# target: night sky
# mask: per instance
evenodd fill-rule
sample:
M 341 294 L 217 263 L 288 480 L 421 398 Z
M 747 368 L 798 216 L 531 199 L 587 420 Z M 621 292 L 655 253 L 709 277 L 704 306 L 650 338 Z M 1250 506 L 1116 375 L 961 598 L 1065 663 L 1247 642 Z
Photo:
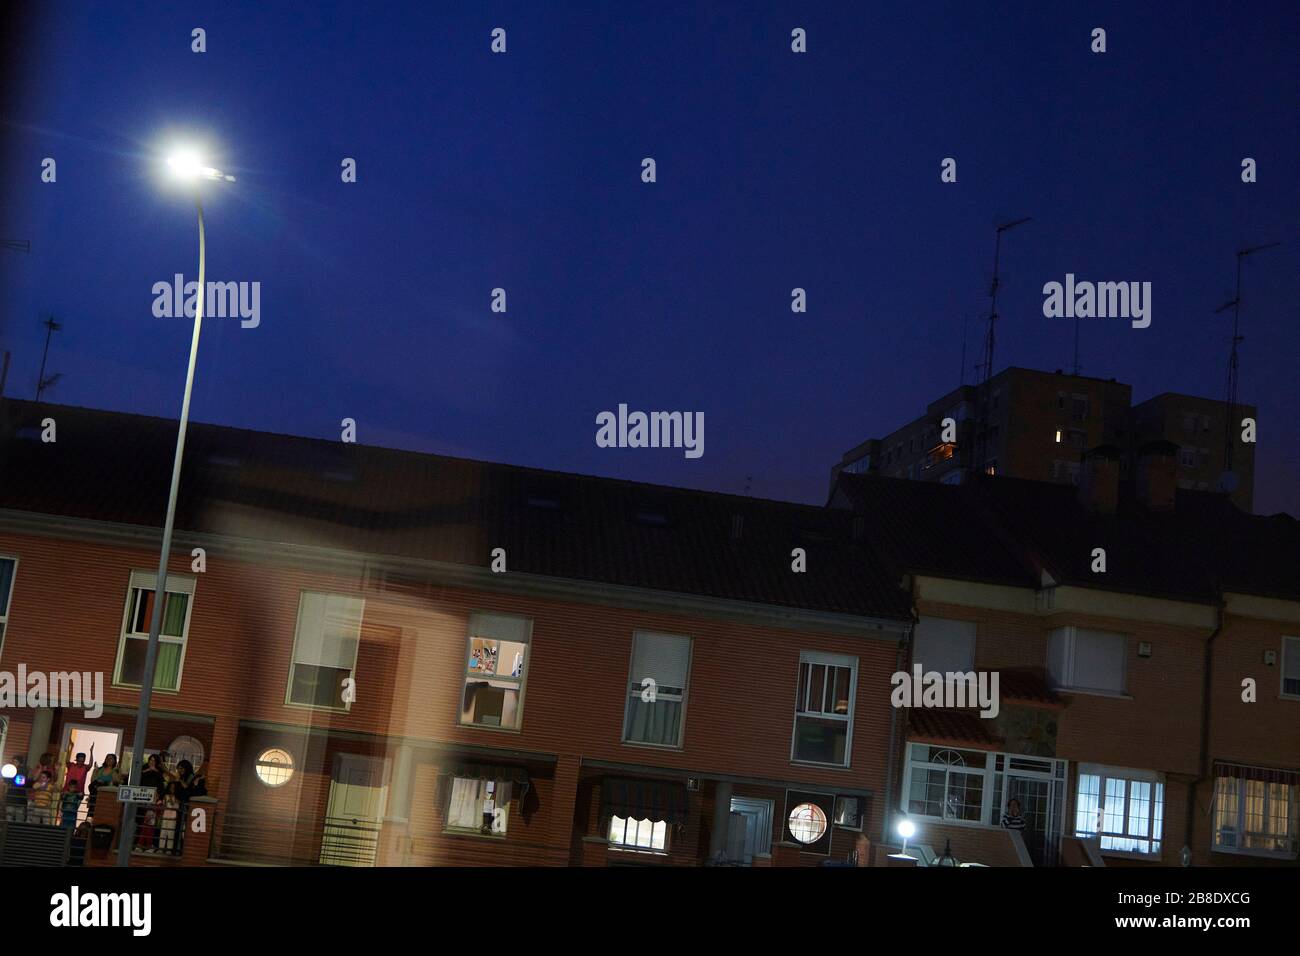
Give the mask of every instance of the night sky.
M 6 395 L 32 398 L 48 312 L 64 322 L 50 353 L 51 401 L 175 417 L 179 410 L 191 321 L 154 318 L 152 284 L 197 273 L 194 207 L 158 176 L 160 153 L 182 136 L 198 140 L 237 183 L 206 188 L 210 280 L 261 281 L 261 326 L 214 318 L 205 323 L 192 414 L 196 420 L 338 439 L 340 418 L 356 418 L 359 442 L 731 492 L 811 502 L 824 501 L 830 465 L 850 446 L 902 424 L 960 381 L 963 323 L 969 321 L 969 366 L 977 361 L 996 222 L 1033 216 L 1005 239 L 998 367 L 1069 368 L 1074 322 L 1042 317 L 1043 283 L 1065 279 L 1153 282 L 1153 325 L 1140 331 L 1121 318 L 1084 320 L 1082 371 L 1131 383 L 1135 402 L 1167 390 L 1224 397 L 1230 319 L 1212 314 L 1231 294 L 1236 248 L 1275 240 L 1287 243 L 1246 263 L 1241 399 L 1259 406 L 1256 511 L 1300 513 L 1300 446 L 1295 361 L 1300 352 L 1300 217 L 1299 4 L 1060 4 L 707 3 L 528 3 L 336 3 L 308 11 L 283 3 L 45 3 L 6 53 L 0 237 L 31 240 L 31 254 L 0 249 L 0 346 L 15 353 Z M 597 448 L 595 416 L 623 402 L 633 409 L 705 412 L 705 454 Z M 958 159 L 958 183 L 940 183 L 942 158 Z M 1241 183 L 1241 158 L 1258 160 L 1258 183 Z M 790 52 L 792 28 L 807 29 L 808 54 Z M 791 288 L 807 289 L 808 313 L 791 313 Z M 358 183 L 340 182 L 342 158 L 358 160 Z M 507 54 L 490 53 L 490 31 L 507 29 Z M 1108 53 L 1091 53 L 1091 29 L 1106 28 Z M 191 28 L 207 30 L 207 53 L 191 53 Z M 490 311 L 492 288 L 506 288 L 508 313 Z M 656 158 L 658 182 L 641 183 L 642 158 Z M 45 156 L 57 159 L 57 183 L 39 181 Z

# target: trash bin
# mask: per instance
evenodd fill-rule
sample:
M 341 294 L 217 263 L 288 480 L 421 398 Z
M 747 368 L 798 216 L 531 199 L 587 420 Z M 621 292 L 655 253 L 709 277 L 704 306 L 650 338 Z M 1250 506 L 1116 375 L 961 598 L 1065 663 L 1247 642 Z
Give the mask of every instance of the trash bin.
M 108 825 L 95 825 L 92 831 L 92 847 L 97 850 L 106 850 L 111 847 L 115 830 L 114 826 Z

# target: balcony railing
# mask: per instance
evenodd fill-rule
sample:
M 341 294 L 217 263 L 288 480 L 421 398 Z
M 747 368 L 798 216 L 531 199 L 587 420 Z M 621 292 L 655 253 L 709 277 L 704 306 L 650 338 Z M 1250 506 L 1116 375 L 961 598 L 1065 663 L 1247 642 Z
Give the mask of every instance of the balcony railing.
M 277 815 L 255 810 L 250 812 L 223 812 L 213 841 L 214 857 L 226 862 L 292 866 L 374 866 L 377 856 L 381 826 L 378 822 L 344 817 L 327 817 L 322 820 Z

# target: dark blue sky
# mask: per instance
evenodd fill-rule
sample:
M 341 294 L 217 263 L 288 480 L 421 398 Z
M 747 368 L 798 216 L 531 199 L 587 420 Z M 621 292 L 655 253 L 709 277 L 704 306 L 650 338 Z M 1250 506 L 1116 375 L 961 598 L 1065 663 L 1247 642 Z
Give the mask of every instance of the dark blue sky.
M 31 40 L 10 54 L 19 85 L 6 96 L 0 236 L 31 239 L 30 255 L 0 250 L 0 346 L 15 352 L 7 394 L 32 395 L 48 311 L 65 322 L 51 352 L 52 401 L 173 416 L 178 410 L 191 324 L 152 316 L 152 283 L 196 275 L 193 207 L 156 183 L 156 153 L 174 133 L 197 133 L 239 182 L 208 192 L 209 279 L 261 281 L 261 327 L 214 319 L 205 324 L 192 415 L 199 420 L 337 439 L 340 418 L 355 417 L 362 442 L 727 491 L 801 500 L 823 501 L 829 467 L 848 446 L 900 424 L 958 382 L 963 321 L 985 310 L 995 222 L 1034 216 L 1006 240 L 998 366 L 1069 367 L 1074 324 L 1042 317 L 1042 284 L 1073 272 L 1082 279 L 1153 282 L 1152 327 L 1096 318 L 1083 325 L 1083 372 L 1132 383 L 1135 401 L 1169 390 L 1223 397 L 1228 327 L 1212 310 L 1231 295 L 1234 250 L 1244 243 L 1288 242 L 1248 263 L 1241 398 L 1260 407 L 1256 510 L 1300 512 L 1300 426 L 1295 373 L 1300 252 L 1298 4 L 1115 4 L 1059 11 L 1058 4 L 708 3 L 329 4 L 312 13 L 287 4 L 45 3 Z M 596 448 L 595 414 L 623 402 L 635 409 L 704 411 L 706 454 Z M 958 159 L 958 184 L 940 184 L 939 161 Z M 1240 183 L 1242 157 L 1258 159 L 1259 183 Z M 1108 53 L 1089 52 L 1092 27 L 1108 29 Z M 358 183 L 340 183 L 341 158 L 358 159 Z M 489 53 L 489 32 L 508 30 L 508 54 Z M 807 29 L 809 53 L 790 53 L 790 30 Z M 808 314 L 790 312 L 792 287 L 808 290 Z M 190 29 L 206 28 L 208 53 L 190 53 Z M 491 289 L 507 289 L 508 314 L 489 311 Z M 44 156 L 58 160 L 57 184 L 39 182 Z M 658 160 L 658 183 L 639 181 L 644 156 Z M 982 328 L 972 320 L 971 364 Z

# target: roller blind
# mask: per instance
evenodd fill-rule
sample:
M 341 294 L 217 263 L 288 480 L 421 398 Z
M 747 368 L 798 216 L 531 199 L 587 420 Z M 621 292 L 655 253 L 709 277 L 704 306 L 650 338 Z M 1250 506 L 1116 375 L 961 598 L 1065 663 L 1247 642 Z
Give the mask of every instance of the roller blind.
M 634 634 L 634 649 L 630 682 L 638 688 L 645 677 L 651 677 L 659 688 L 685 688 L 690 657 L 690 637 L 659 633 L 639 631 Z
M 355 663 L 364 603 L 364 599 L 348 596 L 304 593 L 301 599 L 296 641 L 295 662 L 332 668 L 351 669 Z
M 976 629 L 976 623 L 922 616 L 916 626 L 914 638 L 913 662 L 921 664 L 925 671 L 952 672 L 967 672 L 973 669 Z

